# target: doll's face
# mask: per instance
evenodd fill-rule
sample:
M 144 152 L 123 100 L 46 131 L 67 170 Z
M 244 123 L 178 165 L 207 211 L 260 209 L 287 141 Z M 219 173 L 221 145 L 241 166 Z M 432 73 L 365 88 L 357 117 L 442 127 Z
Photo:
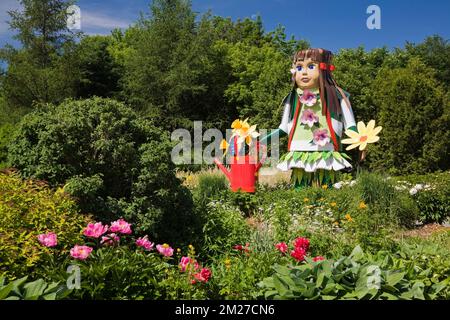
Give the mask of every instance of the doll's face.
M 295 74 L 295 80 L 298 87 L 302 89 L 315 89 L 319 87 L 319 67 L 318 63 L 314 62 L 309 58 L 303 60 L 298 60 L 295 64 L 296 73 Z

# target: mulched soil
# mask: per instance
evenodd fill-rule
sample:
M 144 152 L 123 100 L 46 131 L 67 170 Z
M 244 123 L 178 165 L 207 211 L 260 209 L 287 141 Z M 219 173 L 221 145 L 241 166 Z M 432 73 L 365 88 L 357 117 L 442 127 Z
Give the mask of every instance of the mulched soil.
M 449 232 L 450 230 L 450 226 L 445 226 L 435 223 L 430 223 L 432 224 L 427 224 L 419 227 L 415 229 L 406 231 L 401 233 L 404 236 L 409 236 L 414 237 L 427 238 L 434 234 L 444 232 Z

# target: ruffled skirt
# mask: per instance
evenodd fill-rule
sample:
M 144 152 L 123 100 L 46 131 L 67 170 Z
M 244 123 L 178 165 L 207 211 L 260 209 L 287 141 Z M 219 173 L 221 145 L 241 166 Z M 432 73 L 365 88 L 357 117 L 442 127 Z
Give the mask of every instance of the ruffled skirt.
M 345 168 L 352 168 L 351 164 L 345 159 L 352 159 L 344 153 L 333 151 L 290 151 L 282 156 L 277 166 L 277 168 L 283 171 L 287 171 L 293 168 L 299 168 L 304 169 L 305 172 L 314 172 L 320 169 L 338 171 Z

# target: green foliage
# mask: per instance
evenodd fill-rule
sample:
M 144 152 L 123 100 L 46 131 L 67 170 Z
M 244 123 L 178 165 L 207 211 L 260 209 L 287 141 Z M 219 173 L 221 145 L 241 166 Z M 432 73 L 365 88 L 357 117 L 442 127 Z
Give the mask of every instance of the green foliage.
M 203 173 L 198 176 L 198 185 L 195 192 L 199 198 L 199 201 L 208 201 L 208 199 L 211 199 L 220 194 L 220 192 L 224 191 L 228 189 L 228 182 L 225 176 L 221 174 L 215 174 Z
M 110 48 L 113 44 L 113 40 L 111 36 L 84 36 L 76 49 L 77 60 L 80 76 L 76 96 L 82 98 L 88 98 L 93 96 L 106 97 L 112 97 L 118 94 L 119 90 L 119 81 L 123 70 L 112 54 Z
M 270 277 L 266 278 L 259 284 L 264 290 L 264 299 L 304 299 L 308 300 L 321 299 L 325 300 L 342 299 L 348 299 L 352 300 L 359 299 L 405 300 L 414 299 L 448 299 L 449 293 L 448 278 L 450 270 L 448 267 L 440 273 L 436 273 L 437 264 L 427 265 L 427 269 L 417 268 L 414 256 L 408 256 L 408 253 L 392 254 L 383 250 L 374 255 L 364 253 L 360 247 L 356 247 L 349 256 L 344 256 L 336 260 L 329 260 L 314 262 L 308 258 L 305 264 L 298 266 L 292 266 L 274 265 L 275 273 Z
M 378 232 L 383 226 L 392 227 L 400 225 L 409 226 L 413 226 L 418 216 L 418 210 L 413 201 L 407 196 L 396 191 L 393 184 L 385 178 L 379 175 L 371 173 L 363 172 L 358 177 L 355 188 L 356 193 L 360 196 L 360 200 L 368 206 L 368 210 L 360 210 L 360 212 L 366 212 L 365 216 L 367 231 L 374 233 Z
M 450 215 L 450 212 L 448 204 L 450 201 L 450 172 L 447 172 L 424 175 L 415 175 L 403 176 L 395 179 L 398 189 L 407 191 L 416 204 L 419 210 L 419 220 L 425 223 L 436 222 L 441 223 L 447 219 Z
M 201 255 L 210 257 L 217 254 L 222 253 L 227 251 L 235 245 L 244 243 L 248 238 L 250 234 L 250 229 L 240 210 L 237 208 L 217 200 L 211 200 L 199 214 L 202 216 L 202 221 L 204 221 L 202 233 L 202 246 Z
M 406 52 L 414 56 L 418 57 L 428 65 L 437 71 L 436 75 L 437 79 L 439 79 L 441 83 L 448 87 L 450 84 L 450 45 L 449 41 L 437 35 L 432 36 L 428 37 L 421 43 L 417 44 L 410 43 L 408 42 L 405 47 Z
M 74 68 L 75 58 L 74 51 L 77 34 L 72 33 L 67 26 L 67 18 L 66 9 L 73 1 L 53 0 L 45 0 L 41 1 L 31 0 L 21 0 L 22 9 L 9 12 L 11 19 L 9 23 L 11 29 L 16 31 L 14 38 L 20 41 L 23 47 L 16 49 L 11 46 L 7 46 L 0 51 L 0 58 L 8 63 L 8 69 L 2 82 L 2 92 L 8 107 L 12 110 L 19 108 L 28 110 L 36 103 L 43 103 L 50 102 L 57 103 L 68 97 L 74 96 L 74 84 L 79 77 L 77 68 Z
M 192 200 L 189 191 L 181 185 L 175 174 L 175 168 L 170 157 L 172 146 L 167 133 L 157 128 L 148 120 L 138 117 L 136 113 L 121 103 L 108 99 L 94 98 L 89 100 L 67 101 L 57 106 L 47 106 L 24 117 L 18 127 L 17 133 L 9 149 L 8 158 L 11 165 L 19 169 L 23 176 L 47 180 L 53 186 L 65 184 L 64 189 L 79 199 L 79 203 L 83 211 L 92 213 L 106 222 L 113 221 L 122 216 L 136 224 L 140 231 L 146 231 L 156 238 L 168 241 L 188 241 L 191 233 L 189 221 L 193 220 L 192 213 Z
M 266 44 L 260 48 L 252 45 L 239 42 L 235 44 L 229 44 L 227 50 L 227 58 L 231 67 L 231 71 L 233 75 L 237 80 L 229 85 L 224 94 L 230 103 L 236 105 L 240 116 L 245 118 L 250 116 L 253 123 L 257 123 L 259 127 L 267 129 L 278 127 L 283 110 L 280 104 L 284 96 L 289 92 L 290 86 L 290 76 L 289 69 L 291 62 L 289 59 L 270 44 Z
M 250 253 L 236 252 L 231 252 L 225 255 L 215 256 L 212 261 L 212 272 L 214 276 L 211 280 L 211 286 L 213 294 L 212 299 L 238 300 L 243 299 L 256 299 L 258 291 L 256 285 L 260 281 L 271 274 L 272 270 L 271 266 L 280 259 L 279 253 L 275 252 L 273 243 L 266 251 L 255 249 L 258 243 L 252 242 L 256 246 L 250 245 Z
M 6 124 L 0 124 L 0 169 L 6 167 L 7 165 L 7 146 L 9 143 L 12 137 L 14 130 L 15 129 L 13 125 L 9 123 L 4 123 Z
M 436 139 L 440 140 L 444 137 L 434 135 L 442 131 L 434 129 L 433 122 L 442 116 L 444 108 L 448 103 L 444 101 L 444 93 L 435 78 L 435 71 L 416 58 L 412 58 L 404 68 L 383 68 L 378 74 L 372 88 L 374 95 L 375 105 L 379 106 L 378 123 L 383 126 L 383 133 L 379 143 L 373 147 L 374 153 L 370 157 L 372 162 L 371 167 L 375 169 L 382 169 L 397 174 L 410 172 L 423 173 L 436 169 L 439 163 L 447 163 L 445 150 L 439 150 L 435 147 L 431 148 L 430 144 L 437 145 L 432 140 Z M 433 155 L 425 155 L 433 151 Z
M 8 175 L 0 173 L 0 271 L 8 278 L 15 278 L 34 274 L 40 263 L 43 254 L 52 250 L 40 245 L 37 239 L 37 235 L 51 231 L 58 235 L 58 246 L 62 251 L 66 251 L 81 239 L 80 230 L 88 219 L 79 213 L 75 201 L 60 189 L 54 191 L 41 182 L 23 181 L 15 174 Z
M 228 203 L 232 206 L 237 207 L 242 212 L 244 216 L 248 217 L 254 214 L 257 208 L 259 201 L 258 196 L 252 193 L 243 192 L 239 191 L 240 192 L 234 192 L 227 190 L 223 195 Z
M 68 259 L 58 265 L 50 265 L 47 271 L 48 277 L 61 281 L 66 281 L 67 276 L 66 269 L 68 265 L 75 265 L 80 268 L 81 282 L 81 288 L 72 292 L 70 299 L 97 300 L 117 300 L 130 299 L 134 300 L 183 299 L 205 299 L 205 292 L 203 286 L 192 286 L 188 274 L 180 272 L 177 261 L 172 258 L 164 258 L 157 253 L 134 249 L 122 245 L 118 247 L 105 247 L 94 250 L 86 261 L 74 261 Z
M 376 77 L 381 67 L 390 54 L 387 48 L 378 48 L 371 51 L 365 51 L 363 47 L 359 47 L 355 49 L 342 49 L 335 55 L 334 64 L 336 65 L 335 78 L 338 84 L 346 91 L 350 93 L 350 100 L 356 119 L 366 122 L 371 119 L 375 119 L 378 113 L 377 107 L 373 102 L 373 92 L 371 85 Z
M 40 279 L 30 282 L 26 282 L 29 276 L 7 283 L 6 283 L 4 277 L 0 277 L 0 300 L 59 300 L 64 298 L 70 294 L 71 290 L 68 290 L 64 283 L 63 285 L 53 282 L 49 284 L 42 279 Z

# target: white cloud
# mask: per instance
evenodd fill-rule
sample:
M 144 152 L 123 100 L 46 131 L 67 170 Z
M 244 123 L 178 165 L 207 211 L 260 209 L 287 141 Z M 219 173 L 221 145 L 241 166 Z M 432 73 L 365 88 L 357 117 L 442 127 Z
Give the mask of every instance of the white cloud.
M 115 28 L 127 28 L 130 24 L 130 22 L 124 20 L 94 12 L 85 11 L 81 10 L 81 26 L 82 30 L 93 29 L 104 29 L 111 30 Z
M 107 33 L 115 28 L 127 28 L 131 23 L 131 22 L 118 18 L 103 14 L 99 12 L 91 11 L 81 9 L 81 24 L 82 30 L 89 34 Z M 11 36 L 13 32 L 9 28 L 8 22 L 10 18 L 8 11 L 20 9 L 20 3 L 16 0 L 0 0 L 0 36 Z

